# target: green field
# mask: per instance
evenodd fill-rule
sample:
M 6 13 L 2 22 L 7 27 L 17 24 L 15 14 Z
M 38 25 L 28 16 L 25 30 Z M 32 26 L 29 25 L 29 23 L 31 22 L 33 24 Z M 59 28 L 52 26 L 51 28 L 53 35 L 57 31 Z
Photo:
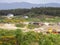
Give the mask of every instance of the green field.
M 55 34 L 49 33 L 50 34 L 37 33 L 32 31 L 26 32 L 21 31 L 23 30 L 18 29 L 13 31 L 13 30 L 8 31 L 10 30 L 4 30 L 0 29 L 0 45 L 60 45 L 60 34 Z
M 60 19 L 59 21 L 60 17 L 54 17 L 50 18 L 46 17 L 40 18 L 34 17 L 24 18 L 21 16 L 16 16 L 14 17 L 10 19 L 9 19 L 5 17 L 0 17 L 0 23 L 13 23 L 26 22 L 60 22 Z
M 39 8 L 35 7 L 37 8 L 25 9 L 18 9 L 4 10 L 0 10 L 0 45 L 60 45 L 60 34 L 57 33 L 58 30 L 60 30 L 59 26 L 60 28 L 60 25 L 57 24 L 60 24 L 60 8 L 54 7 L 41 7 Z M 32 22 L 36 23 L 37 22 L 42 22 L 43 24 L 40 25 L 40 23 L 35 25 L 36 24 L 32 24 Z M 50 25 L 44 25 L 46 24 L 43 23 L 48 22 Z M 50 24 L 50 22 L 54 23 L 55 24 Z M 9 16 L 13 15 L 12 16 L 12 17 Z M 26 18 L 27 15 L 28 18 Z M 25 24 L 27 23 L 28 21 L 28 24 Z M 46 33 L 49 32 L 51 33 Z M 24 23 L 25 21 L 26 23 Z M 12 14 L 9 14 L 10 13 Z
M 44 34 L 40 32 L 41 33 L 31 31 L 27 32 L 23 32 L 23 30 L 18 29 L 14 30 L 0 29 L 0 45 L 60 45 L 60 34 L 56 34 L 50 33 L 48 34 Z M 4 23 L 2 24 L 7 23 L 15 24 L 16 27 L 23 28 L 26 26 L 27 26 L 27 28 L 31 30 L 35 28 L 39 28 L 40 26 L 39 25 L 29 24 L 28 25 L 28 26 L 22 23 L 25 22 L 55 22 L 53 23 L 58 22 L 60 22 L 59 18 L 60 20 L 60 17 L 56 17 L 50 18 L 46 17 L 40 18 L 35 17 L 34 19 L 34 17 L 24 18 L 20 16 L 14 16 L 14 17 L 10 19 L 6 17 L 0 17 L 0 23 Z

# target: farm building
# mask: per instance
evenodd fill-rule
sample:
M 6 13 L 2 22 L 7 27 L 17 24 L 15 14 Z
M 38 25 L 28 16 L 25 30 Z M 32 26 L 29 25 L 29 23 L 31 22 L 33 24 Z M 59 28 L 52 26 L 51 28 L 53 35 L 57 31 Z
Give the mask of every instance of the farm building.
M 28 16 L 24 16 L 24 18 L 30 18 Z
M 8 13 L 7 18 L 11 18 L 14 17 L 14 14 L 9 14 Z

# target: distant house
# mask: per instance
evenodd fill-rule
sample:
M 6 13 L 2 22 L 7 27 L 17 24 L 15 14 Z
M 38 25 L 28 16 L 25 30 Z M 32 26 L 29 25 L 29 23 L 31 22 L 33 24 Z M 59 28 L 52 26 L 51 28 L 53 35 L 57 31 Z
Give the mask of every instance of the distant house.
M 24 16 L 24 18 L 30 18 L 28 16 Z
M 8 13 L 7 18 L 11 18 L 14 17 L 14 14 L 9 14 Z

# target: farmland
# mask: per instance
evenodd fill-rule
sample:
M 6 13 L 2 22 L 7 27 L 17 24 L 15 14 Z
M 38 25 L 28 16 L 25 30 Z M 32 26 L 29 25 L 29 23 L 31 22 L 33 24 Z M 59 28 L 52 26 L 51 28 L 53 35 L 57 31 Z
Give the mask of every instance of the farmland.
M 57 30 L 60 29 L 60 28 L 57 27 L 60 27 L 60 26 L 56 24 L 59 22 L 60 22 L 59 18 L 60 20 L 60 17 L 48 18 L 43 18 L 45 19 L 39 18 L 32 18 L 28 17 L 30 18 L 26 18 L 19 16 L 15 16 L 11 18 L 7 18 L 6 16 L 2 16 L 0 22 L 0 45 L 60 45 L 60 34 L 54 32 L 53 34 L 52 32 L 47 34 L 46 31 L 52 30 L 53 32 L 54 29 Z M 38 22 L 42 22 L 43 25 L 46 21 L 47 22 L 49 23 L 52 22 L 52 26 L 50 25 L 50 27 L 49 26 L 49 25 L 47 26 L 48 25 L 44 25 L 41 26 L 37 24 L 33 24 L 34 21 L 34 23 Z M 49 28 L 51 28 L 52 29 L 47 29 Z M 44 30 L 41 29 L 42 27 L 43 29 Z M 1 27 L 2 27 L 2 28 L 1 29 Z M 3 29 L 3 27 L 4 27 L 4 28 Z M 46 30 L 45 28 L 46 27 Z M 56 29 L 56 28 L 57 28 L 58 29 Z M 39 33 L 39 31 L 40 31 L 40 32 Z M 42 31 L 43 31 L 43 32 L 42 33 Z
M 18 9 L 4 10 L 0 10 L 0 45 L 60 45 L 60 19 L 59 21 L 60 17 L 60 8 L 53 8 L 49 7 L 51 8 L 47 7 L 49 8 L 38 8 L 24 9 Z M 12 14 L 9 14 L 10 13 Z

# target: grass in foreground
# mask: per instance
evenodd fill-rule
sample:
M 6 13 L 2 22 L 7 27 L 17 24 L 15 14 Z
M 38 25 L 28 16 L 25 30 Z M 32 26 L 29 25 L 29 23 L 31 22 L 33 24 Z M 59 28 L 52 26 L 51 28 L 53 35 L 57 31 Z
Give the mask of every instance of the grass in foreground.
M 19 29 L 12 31 L 14 30 L 8 31 L 10 30 L 4 30 L 0 29 L 0 45 L 60 45 L 60 34 L 45 34 L 34 32 L 29 31 L 31 32 L 23 32 L 23 31 Z

